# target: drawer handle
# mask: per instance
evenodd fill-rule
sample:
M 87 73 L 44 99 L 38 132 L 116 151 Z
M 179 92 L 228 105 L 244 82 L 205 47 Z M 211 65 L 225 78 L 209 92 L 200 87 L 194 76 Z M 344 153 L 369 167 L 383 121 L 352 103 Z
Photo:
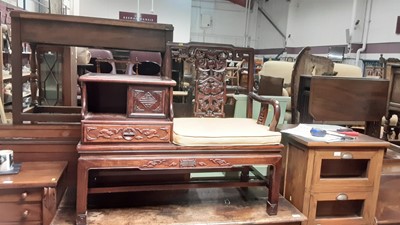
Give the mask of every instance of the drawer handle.
M 28 193 L 27 192 L 23 192 L 21 195 L 21 199 L 24 200 L 28 197 Z
M 336 200 L 341 201 L 343 201 L 348 200 L 348 196 L 346 194 L 342 193 L 338 195 L 337 194 Z
M 29 211 L 27 210 L 25 210 L 22 215 L 22 218 L 25 219 L 28 217 L 29 213 Z
M 353 159 L 353 155 L 350 153 L 343 153 L 341 157 L 343 159 Z
M 129 141 L 133 139 L 136 134 L 136 132 L 131 128 L 127 128 L 123 130 L 123 134 L 122 135 L 124 139 Z

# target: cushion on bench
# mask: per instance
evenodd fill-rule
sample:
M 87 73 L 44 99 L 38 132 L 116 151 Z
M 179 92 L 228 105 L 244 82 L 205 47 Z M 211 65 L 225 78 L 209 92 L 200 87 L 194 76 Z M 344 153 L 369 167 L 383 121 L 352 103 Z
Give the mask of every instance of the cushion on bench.
M 247 118 L 174 118 L 173 125 L 173 142 L 178 145 L 187 146 L 229 146 L 252 145 L 275 145 L 280 143 L 281 139 L 281 133 L 279 132 L 269 131 L 269 127 L 267 126 L 257 124 L 255 120 Z

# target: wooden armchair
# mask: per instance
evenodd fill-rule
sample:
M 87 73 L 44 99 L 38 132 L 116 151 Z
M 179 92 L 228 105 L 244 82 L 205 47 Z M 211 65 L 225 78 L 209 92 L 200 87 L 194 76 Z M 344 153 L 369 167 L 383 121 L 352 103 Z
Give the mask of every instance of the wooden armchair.
M 271 165 L 268 174 L 269 178 L 266 183 L 262 182 L 258 185 L 267 185 L 269 189 L 269 197 L 266 211 L 271 215 L 276 214 L 276 201 L 278 197 L 279 182 L 281 170 L 280 153 L 281 149 L 280 140 L 281 134 L 275 131 L 280 115 L 279 103 L 274 100 L 260 97 L 253 92 L 254 68 L 254 53 L 252 48 L 237 48 L 227 45 L 191 43 L 186 44 L 168 43 L 167 48 L 167 54 L 171 54 L 170 59 L 179 61 L 184 60 L 194 63 L 196 72 L 195 79 L 195 91 L 194 118 L 174 118 L 173 143 L 184 148 L 193 150 L 198 154 L 205 154 L 204 150 L 208 149 L 207 154 L 216 154 L 226 159 L 219 161 L 219 166 L 233 168 L 243 164 L 241 171 L 242 182 L 247 181 L 249 176 L 249 171 L 260 174 L 251 166 L 257 164 Z M 246 60 L 249 64 L 249 70 L 246 91 L 249 97 L 247 108 L 247 118 L 225 118 L 226 88 L 226 68 L 228 59 L 241 61 Z M 252 100 L 260 101 L 262 105 L 259 117 L 257 121 L 251 119 L 252 115 Z M 263 125 L 266 120 L 269 104 L 274 106 L 274 117 L 269 128 Z M 245 182 L 237 185 L 242 186 L 250 185 Z M 232 156 L 237 157 L 234 161 L 230 160 Z M 168 62 L 167 66 L 172 63 Z

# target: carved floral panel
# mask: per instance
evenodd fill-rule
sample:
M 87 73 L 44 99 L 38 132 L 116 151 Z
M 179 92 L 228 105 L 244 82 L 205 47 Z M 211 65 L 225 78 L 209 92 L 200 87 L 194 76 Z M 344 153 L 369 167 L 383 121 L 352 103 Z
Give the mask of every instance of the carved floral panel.
M 171 127 L 168 125 L 84 125 L 84 133 L 83 137 L 85 142 L 169 142 L 170 140 Z
M 170 45 L 171 56 L 173 60 L 180 61 L 184 60 L 194 64 L 196 69 L 195 86 L 195 100 L 196 104 L 194 110 L 194 115 L 198 117 L 224 117 L 224 107 L 226 99 L 226 84 L 225 79 L 227 63 L 228 60 L 240 61 L 249 59 L 249 50 L 247 49 L 236 48 L 229 45 L 214 45 L 188 44 Z

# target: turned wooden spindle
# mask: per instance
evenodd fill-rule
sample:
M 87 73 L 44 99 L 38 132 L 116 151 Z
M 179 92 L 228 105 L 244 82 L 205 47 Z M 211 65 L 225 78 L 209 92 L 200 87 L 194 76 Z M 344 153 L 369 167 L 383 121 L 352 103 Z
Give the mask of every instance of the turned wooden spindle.
M 39 77 L 37 73 L 37 68 L 38 64 L 37 63 L 36 46 L 37 48 L 36 44 L 30 43 L 31 48 L 30 63 L 30 67 L 31 71 L 29 81 L 30 81 L 31 97 L 32 101 L 31 102 L 31 106 L 37 105 L 38 103 L 38 95 L 37 97 L 38 89 L 38 81 Z

